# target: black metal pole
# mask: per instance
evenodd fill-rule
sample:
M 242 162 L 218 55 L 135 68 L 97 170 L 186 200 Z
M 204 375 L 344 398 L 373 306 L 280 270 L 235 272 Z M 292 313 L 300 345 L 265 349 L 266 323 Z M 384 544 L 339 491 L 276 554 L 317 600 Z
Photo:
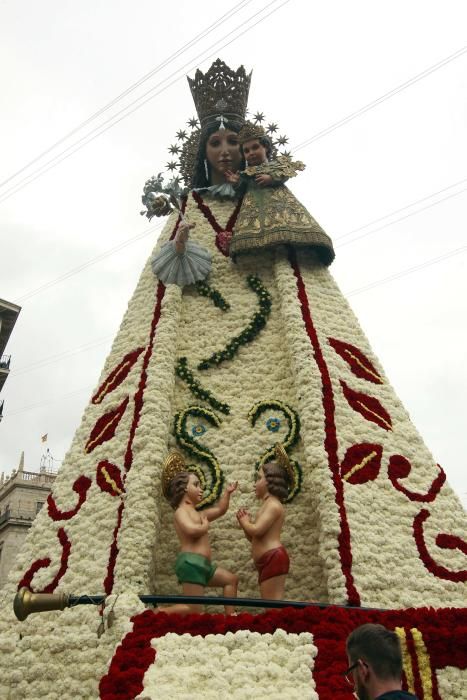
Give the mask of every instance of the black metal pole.
M 139 598 L 144 604 L 173 604 L 180 603 L 202 605 L 219 605 L 223 606 L 228 605 L 238 607 L 256 607 L 269 609 L 291 607 L 301 609 L 312 607 L 323 609 L 334 607 L 349 609 L 368 610 L 383 611 L 386 609 L 341 605 L 337 605 L 305 601 L 273 600 L 250 598 L 234 598 L 219 596 L 191 596 L 169 595 L 140 595 Z M 69 607 L 84 604 L 91 604 L 98 605 L 104 602 L 107 596 L 102 595 L 85 595 L 77 596 L 69 595 L 68 602 Z

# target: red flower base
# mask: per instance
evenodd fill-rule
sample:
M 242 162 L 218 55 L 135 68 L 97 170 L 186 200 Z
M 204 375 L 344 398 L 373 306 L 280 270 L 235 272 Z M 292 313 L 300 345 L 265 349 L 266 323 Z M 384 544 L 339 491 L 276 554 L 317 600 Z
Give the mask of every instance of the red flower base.
M 352 692 L 342 675 L 347 665 L 345 642 L 348 635 L 355 627 L 367 622 L 378 622 L 392 629 L 396 627 L 404 628 L 407 640 L 407 648 L 411 661 L 415 687 L 419 693 L 419 700 L 424 700 L 419 688 L 423 688 L 422 673 L 423 659 L 418 655 L 412 632 L 418 630 L 422 635 L 430 668 L 432 689 L 430 697 L 439 700 L 435 671 L 450 665 L 462 669 L 467 668 L 467 655 L 465 651 L 465 640 L 467 629 L 467 609 L 443 609 L 437 610 L 426 608 L 390 611 L 376 611 L 331 607 L 324 609 L 312 607 L 301 610 L 294 609 L 272 610 L 261 615 L 241 614 L 235 617 L 226 617 L 222 615 L 192 615 L 185 617 L 154 612 L 149 610 L 132 618 L 133 631 L 127 634 L 116 651 L 106 675 L 100 680 L 100 700 L 130 700 L 143 691 L 143 676 L 156 657 L 156 652 L 150 641 L 170 632 L 202 636 L 247 630 L 262 633 L 272 633 L 279 628 L 294 634 L 311 632 L 318 651 L 313 671 L 313 677 L 320 700 L 351 700 Z

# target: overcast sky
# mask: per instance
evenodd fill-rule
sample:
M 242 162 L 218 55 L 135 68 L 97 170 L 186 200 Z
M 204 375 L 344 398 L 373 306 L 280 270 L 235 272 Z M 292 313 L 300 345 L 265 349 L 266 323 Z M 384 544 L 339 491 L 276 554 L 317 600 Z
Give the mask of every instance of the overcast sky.
M 288 135 L 294 154 L 308 165 L 293 183 L 293 190 L 334 240 L 338 256 L 331 269 L 413 420 L 459 495 L 467 493 L 466 353 L 467 85 L 467 9 L 464 1 L 276 0 L 159 3 L 152 0 L 0 0 L 0 182 L 6 180 L 44 152 L 49 152 L 0 187 L 0 298 L 22 305 L 22 311 L 5 352 L 12 355 L 11 372 L 0 397 L 6 401 L 0 431 L 0 471 L 11 472 L 25 449 L 27 469 L 37 471 L 44 448 L 39 437 L 48 432 L 48 446 L 57 461 L 65 455 L 143 266 L 157 238 L 158 219 L 152 225 L 139 215 L 142 186 L 147 178 L 163 169 L 175 134 L 195 112 L 184 74 L 207 68 L 218 55 L 234 68 L 243 63 L 253 74 L 249 105 L 253 111 L 261 110 Z M 71 132 L 157 67 L 157 71 L 121 100 L 69 137 Z M 85 144 L 133 101 L 143 106 Z M 395 94 L 345 122 L 345 118 L 393 90 Z M 231 16 L 206 33 L 207 29 L 228 12 Z M 445 65 L 421 75 L 447 58 Z M 417 76 L 404 90 L 394 90 Z M 46 163 L 65 158 L 53 168 Z M 36 178 L 42 165 L 49 171 Z

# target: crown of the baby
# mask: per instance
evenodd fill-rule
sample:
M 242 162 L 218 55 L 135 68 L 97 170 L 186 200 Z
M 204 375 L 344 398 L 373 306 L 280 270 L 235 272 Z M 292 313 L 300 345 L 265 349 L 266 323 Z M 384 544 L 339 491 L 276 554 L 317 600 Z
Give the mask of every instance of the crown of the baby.
M 187 471 L 186 463 L 183 456 L 177 451 L 170 452 L 165 461 L 162 468 L 162 490 L 165 498 L 169 498 L 169 486 L 172 479 L 180 473 Z
M 211 123 L 219 122 L 222 128 L 224 122 L 228 128 L 228 121 L 243 122 L 245 118 L 251 79 L 251 71 L 248 76 L 243 65 L 234 71 L 218 58 L 204 75 L 198 68 L 193 79 L 187 77 L 202 130 Z
M 259 124 L 257 124 L 247 121 L 245 123 L 238 133 L 238 137 L 240 144 L 242 144 L 250 140 L 257 139 L 267 136 L 265 129 Z
M 275 456 L 277 461 L 280 465 L 285 471 L 287 475 L 289 481 L 290 487 L 293 487 L 295 482 L 295 476 L 292 464 L 288 455 L 281 443 L 276 443 L 274 451 L 275 451 Z

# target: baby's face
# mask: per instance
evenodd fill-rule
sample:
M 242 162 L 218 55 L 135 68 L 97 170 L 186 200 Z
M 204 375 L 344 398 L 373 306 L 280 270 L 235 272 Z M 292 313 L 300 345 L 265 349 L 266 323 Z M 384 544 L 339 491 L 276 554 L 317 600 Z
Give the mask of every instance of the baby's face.
M 196 505 L 202 500 L 203 495 L 203 491 L 200 483 L 198 478 L 194 473 L 190 473 L 186 490 L 186 494 L 193 504 Z
M 254 166 L 259 165 L 267 161 L 267 154 L 266 147 L 260 143 L 259 139 L 254 139 L 247 141 L 243 144 L 242 148 L 245 159 L 247 162 L 248 166 Z
M 268 490 L 268 486 L 266 478 L 262 466 L 258 471 L 256 476 L 255 487 L 255 494 L 258 499 L 262 499 L 267 494 Z

